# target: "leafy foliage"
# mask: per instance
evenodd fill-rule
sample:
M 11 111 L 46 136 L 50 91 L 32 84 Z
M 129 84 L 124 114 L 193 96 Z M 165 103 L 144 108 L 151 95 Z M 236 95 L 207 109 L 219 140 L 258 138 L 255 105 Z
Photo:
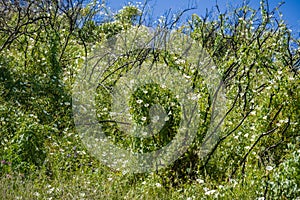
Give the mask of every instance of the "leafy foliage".
M 199 153 L 204 136 L 208 129 L 212 114 L 212 99 L 202 77 L 190 69 L 190 65 L 175 54 L 160 50 L 140 52 L 134 52 L 118 60 L 106 71 L 107 79 L 104 87 L 97 87 L 97 105 L 98 119 L 105 133 L 120 147 L 130 149 L 136 152 L 149 152 L 165 146 L 174 136 L 180 122 L 181 107 L 175 95 L 168 89 L 155 84 L 149 84 L 137 89 L 130 98 L 131 113 L 135 122 L 141 125 L 146 125 L 150 122 L 149 112 L 151 106 L 158 104 L 169 114 L 164 127 L 154 136 L 146 139 L 136 138 L 126 135 L 111 118 L 110 113 L 112 100 L 107 89 L 115 85 L 122 75 L 135 66 L 126 62 L 133 57 L 140 61 L 149 58 L 174 69 L 191 78 L 194 87 L 201 95 L 198 108 L 201 115 L 197 136 L 189 149 L 182 157 L 167 168 L 150 174 L 123 174 L 103 165 L 86 150 L 82 143 L 73 123 L 71 91 L 78 71 L 84 68 L 89 55 L 112 37 L 134 26 L 142 26 L 145 22 L 143 10 L 136 6 L 126 6 L 116 14 L 108 19 L 102 16 L 98 17 L 98 12 L 108 13 L 105 5 L 98 2 L 92 2 L 86 5 L 83 0 L 65 1 L 0 1 L 0 156 L 1 194 L 5 199 L 24 195 L 24 199 L 37 197 L 72 198 L 72 194 L 80 192 L 81 198 L 106 198 L 167 199 L 232 198 L 299 199 L 299 151 L 300 81 L 299 77 L 300 41 L 294 37 L 283 20 L 280 11 L 280 6 L 272 10 L 268 6 L 268 1 L 262 0 L 260 9 L 256 10 L 246 4 L 222 14 L 216 5 L 214 18 L 207 14 L 204 18 L 193 14 L 189 21 L 174 31 L 186 33 L 205 48 L 215 63 L 225 85 L 227 101 L 227 108 L 218 140 L 206 157 L 200 158 Z M 9 193 L 7 189 L 12 183 L 22 187 L 24 176 L 28 185 L 35 185 L 31 189 L 23 188 L 30 192 L 25 194 L 16 187 Z M 159 24 L 159 28 L 167 28 L 169 23 Z

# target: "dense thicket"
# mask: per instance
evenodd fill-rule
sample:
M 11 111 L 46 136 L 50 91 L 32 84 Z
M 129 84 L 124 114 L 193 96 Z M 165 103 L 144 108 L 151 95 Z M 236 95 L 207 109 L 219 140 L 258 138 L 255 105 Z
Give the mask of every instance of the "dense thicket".
M 224 83 L 227 101 L 226 110 L 220 129 L 219 138 L 206 157 L 198 157 L 203 136 L 208 127 L 212 110 L 210 102 L 212 98 L 206 89 L 202 90 L 201 108 L 203 120 L 200 124 L 198 134 L 193 144 L 184 156 L 167 168 L 155 173 L 161 177 L 165 187 L 179 187 L 185 183 L 201 179 L 212 181 L 211 188 L 217 188 L 217 183 L 232 184 L 232 180 L 247 187 L 253 187 L 254 197 L 295 198 L 300 195 L 299 184 L 300 177 L 299 152 L 300 81 L 299 76 L 300 40 L 295 38 L 282 18 L 279 6 L 273 9 L 268 7 L 268 1 L 262 0 L 259 9 L 254 9 L 245 4 L 222 14 L 217 5 L 213 13 L 204 16 L 192 15 L 187 22 L 175 27 L 179 18 L 162 20 L 158 27 L 170 29 L 187 34 L 204 47 L 215 63 Z M 75 128 L 72 116 L 72 87 L 79 69 L 84 68 L 89 56 L 107 40 L 121 32 L 135 26 L 148 25 L 146 7 L 126 6 L 112 17 L 104 5 L 97 2 L 87 3 L 81 0 L 54 1 L 56 0 L 22 1 L 9 1 L 1 0 L 0 5 L 0 158 L 0 174 L 3 176 L 21 173 L 30 178 L 34 174 L 45 174 L 50 181 L 64 174 L 66 178 L 76 171 L 109 173 L 111 169 L 104 166 L 85 149 Z M 163 145 L 170 141 L 176 132 L 178 116 L 174 113 L 171 122 L 161 134 L 159 145 Z M 118 144 L 130 148 L 132 140 L 116 130 L 116 124 L 107 124 L 106 129 Z M 159 60 L 168 60 L 169 67 L 175 67 L 176 55 L 160 52 Z M 136 183 L 148 179 L 148 174 L 127 176 L 123 179 Z M 148 151 L 158 147 L 152 141 L 147 141 L 144 146 L 134 147 L 136 151 Z M 191 73 L 196 87 L 203 88 L 202 78 L 196 73 Z M 152 95 L 167 92 L 157 86 L 151 89 Z M 99 105 L 109 105 L 108 97 L 99 98 Z M 111 71 L 128 61 L 122 57 Z M 132 104 L 137 114 L 143 114 L 136 105 Z M 97 91 L 102 95 L 106 93 L 101 90 Z M 124 72 L 115 71 L 117 75 Z M 129 56 L 137 56 L 136 52 Z

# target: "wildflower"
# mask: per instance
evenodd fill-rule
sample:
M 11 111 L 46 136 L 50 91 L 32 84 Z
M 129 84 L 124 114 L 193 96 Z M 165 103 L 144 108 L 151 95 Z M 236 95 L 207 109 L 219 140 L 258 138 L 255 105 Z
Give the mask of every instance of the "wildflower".
M 215 193 L 216 192 L 218 191 L 216 190 L 207 190 L 205 193 L 205 195 L 211 195 Z
M 251 112 L 250 115 L 255 116 L 256 115 L 256 111 L 255 110 Z
M 143 136 L 147 136 L 149 134 L 147 132 L 143 132 L 142 134 Z
M 229 179 L 229 182 L 233 184 L 234 187 L 238 184 L 236 180 L 234 179 Z
M 140 99 L 136 101 L 139 105 L 140 104 L 144 101 L 142 100 L 140 100 Z
M 80 193 L 80 196 L 83 197 L 85 196 L 85 193 Z
M 155 186 L 159 188 L 163 186 L 159 183 L 154 184 L 157 185 Z
M 37 197 L 41 195 L 37 192 L 36 193 L 35 191 L 34 196 L 38 196 Z
M 56 188 L 52 187 L 54 188 L 50 188 L 47 192 L 49 194 L 51 194 L 54 190 Z
M 203 184 L 204 182 L 204 180 L 200 179 L 196 179 L 196 180 L 199 184 Z
M 149 105 L 147 102 L 145 105 L 144 103 L 144 107 L 147 107 L 145 108 L 149 107 Z
M 112 181 L 113 180 L 110 176 L 108 179 L 108 181 Z
M 192 77 L 185 74 L 183 75 L 186 79 L 190 79 Z
M 268 166 L 267 165 L 266 170 L 269 171 L 273 170 L 273 167 L 272 166 Z

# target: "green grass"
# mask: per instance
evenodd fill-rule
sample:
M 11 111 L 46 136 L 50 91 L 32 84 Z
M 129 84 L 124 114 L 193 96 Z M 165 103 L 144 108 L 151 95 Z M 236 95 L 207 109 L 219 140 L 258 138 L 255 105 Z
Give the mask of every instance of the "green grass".
M 250 181 L 242 183 L 241 181 L 235 180 L 228 181 L 221 184 L 216 181 L 199 179 L 175 186 L 164 185 L 162 177 L 155 173 L 140 175 L 126 175 L 118 174 L 104 169 L 99 172 L 78 171 L 70 173 L 66 177 L 66 174 L 57 174 L 57 176 L 50 178 L 41 174 L 35 175 L 34 179 L 29 177 L 25 178 L 19 175 L 9 175 L 5 176 L 0 179 L 0 194 L 3 199 L 71 199 L 132 199 L 158 200 L 165 199 L 187 199 L 189 200 L 196 199 L 255 199 L 259 197 L 257 193 L 259 190 L 263 191 L 264 185 L 258 185 L 262 181 L 257 180 L 250 184 Z

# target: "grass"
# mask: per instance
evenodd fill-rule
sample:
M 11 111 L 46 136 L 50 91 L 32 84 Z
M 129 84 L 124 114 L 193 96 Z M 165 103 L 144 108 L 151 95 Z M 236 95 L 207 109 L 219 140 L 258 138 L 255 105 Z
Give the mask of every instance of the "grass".
M 81 171 L 77 171 L 69 173 L 58 173 L 51 178 L 46 176 L 42 173 L 29 177 L 25 177 L 18 175 L 9 175 L 5 176 L 0 179 L 0 192 L 2 199 L 10 200 L 17 199 L 72 199 L 127 199 L 134 200 L 143 199 L 147 200 L 176 199 L 190 200 L 195 199 L 257 199 L 259 187 L 258 182 L 249 185 L 250 181 L 246 182 L 234 181 L 225 182 L 221 184 L 213 180 L 204 180 L 200 179 L 176 186 L 166 186 L 162 183 L 163 179 L 157 173 L 153 173 L 141 175 L 123 175 L 112 172 L 104 168 L 96 172 Z

